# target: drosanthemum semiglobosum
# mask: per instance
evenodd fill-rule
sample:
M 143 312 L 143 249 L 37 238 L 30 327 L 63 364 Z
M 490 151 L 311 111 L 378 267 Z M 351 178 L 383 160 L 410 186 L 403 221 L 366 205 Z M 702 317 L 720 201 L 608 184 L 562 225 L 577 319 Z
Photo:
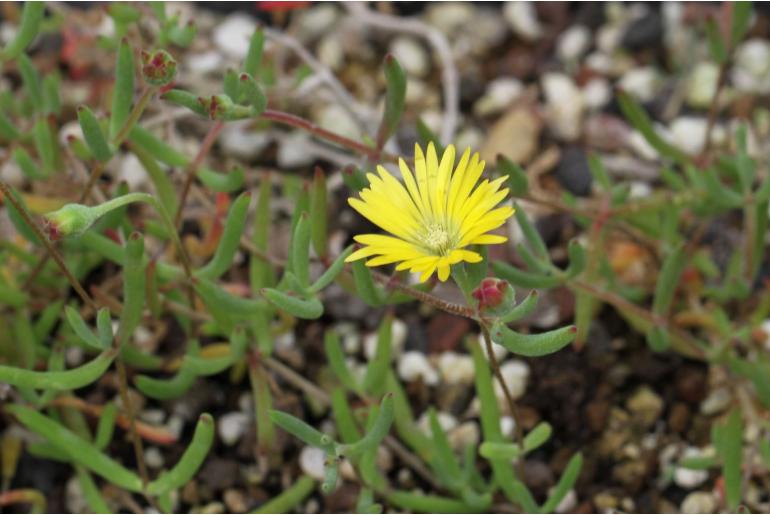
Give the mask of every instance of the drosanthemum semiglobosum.
M 451 265 L 464 261 L 474 263 L 483 259 L 480 254 L 467 248 L 472 245 L 498 244 L 507 241 L 505 236 L 488 233 L 503 225 L 515 210 L 509 206 L 496 207 L 506 198 L 508 188 L 500 189 L 507 177 L 479 181 L 486 162 L 468 148 L 455 166 L 456 151 L 453 145 L 448 146 L 439 160 L 435 147 L 431 142 L 424 154 L 419 145 L 415 145 L 414 174 L 402 158 L 399 165 L 404 183 L 394 177 L 382 166 L 377 167 L 378 174 L 368 173 L 369 187 L 360 191 L 360 198 L 348 198 L 349 204 L 362 215 L 391 235 L 377 234 L 361 234 L 353 238 L 363 246 L 347 258 L 347 262 L 368 258 L 366 265 L 375 266 L 397 263 L 396 269 L 419 273 L 421 282 L 427 281 L 435 271 L 441 281 L 446 281 L 450 274 Z

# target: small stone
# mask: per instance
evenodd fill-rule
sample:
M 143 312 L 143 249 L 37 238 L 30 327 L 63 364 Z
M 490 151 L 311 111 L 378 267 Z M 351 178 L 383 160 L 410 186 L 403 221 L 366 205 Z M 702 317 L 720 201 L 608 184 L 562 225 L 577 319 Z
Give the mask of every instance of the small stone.
M 575 140 L 580 136 L 584 106 L 582 93 L 571 77 L 561 73 L 550 72 L 544 74 L 541 80 L 542 87 L 546 101 L 546 116 L 549 127 L 557 137 L 569 141 Z
M 507 356 L 508 351 L 505 347 L 492 341 L 492 351 L 497 361 L 499 362 Z M 487 352 L 487 347 L 485 343 L 482 335 L 478 335 L 478 340 L 479 344 L 486 359 L 489 360 L 489 355 Z
M 430 60 L 428 54 L 420 42 L 414 38 L 407 36 L 399 36 L 393 40 L 390 46 L 390 51 L 405 71 L 409 74 L 418 77 L 425 77 L 430 70 Z
M 120 164 L 118 176 L 120 181 L 125 181 L 131 191 L 141 189 L 148 181 L 147 173 L 139 160 L 133 153 L 127 153 L 122 159 Z
M 214 72 L 221 69 L 223 60 L 222 56 L 217 50 L 212 50 L 197 54 L 191 54 L 186 58 L 185 63 L 186 66 L 191 72 L 202 75 Z
M 439 356 L 438 363 L 438 368 L 444 382 L 450 384 L 469 384 L 473 383 L 475 376 L 475 371 L 473 359 L 466 354 L 460 354 L 450 351 L 446 351 Z
M 195 510 L 197 511 L 195 512 L 206 515 L 223 514 L 225 513 L 225 507 L 223 503 L 216 501 L 207 504 Z
M 458 423 L 457 419 L 451 414 L 441 411 L 437 411 L 436 416 L 439 424 L 445 433 L 447 433 L 457 427 Z M 429 414 L 426 410 L 419 418 L 417 422 L 417 427 L 424 433 L 428 435 L 432 434 Z
M 509 392 L 514 400 L 520 398 L 526 392 L 527 383 L 530 373 L 530 369 L 526 362 L 514 359 L 503 363 L 500 367 L 500 372 L 508 387 Z M 506 400 L 503 389 L 495 378 L 494 383 L 495 392 L 498 399 L 503 402 Z
M 642 423 L 643 427 L 650 427 L 658 420 L 662 412 L 664 404 L 662 399 L 650 388 L 646 386 L 642 386 L 627 400 L 626 405 L 636 420 Z
M 588 81 L 582 88 L 582 93 L 586 108 L 590 110 L 599 110 L 603 108 L 608 104 L 612 97 L 612 92 L 610 84 L 607 80 L 601 77 L 596 77 Z
M 63 146 L 69 146 L 69 138 L 76 138 L 82 141 L 84 140 L 84 135 L 81 128 L 80 124 L 77 120 L 73 120 L 64 124 L 59 131 L 58 137 L 59 143 Z
M 672 143 L 678 148 L 690 155 L 697 155 L 704 149 L 708 123 L 705 118 L 699 118 L 687 116 L 683 116 L 673 120 L 669 127 Z
M 652 188 L 648 182 L 638 181 L 634 181 L 630 183 L 629 198 L 634 199 L 645 198 L 649 197 L 652 193 Z
M 631 23 L 626 30 L 622 40 L 622 46 L 631 51 L 635 51 L 658 46 L 662 44 L 664 28 L 662 17 L 659 11 L 655 10 L 649 10 L 645 15 L 638 18 Z
M 573 62 L 578 60 L 583 56 L 590 46 L 591 42 L 591 33 L 587 26 L 581 25 L 574 25 L 562 33 L 557 42 L 556 53 L 559 58 L 564 62 Z
M 458 149 L 464 149 L 469 148 L 476 149 L 481 148 L 485 139 L 484 134 L 481 130 L 475 127 L 467 127 L 460 131 L 455 138 L 455 144 Z
M 705 61 L 697 64 L 690 75 L 687 84 L 686 102 L 692 107 L 704 109 L 709 107 L 712 103 L 718 86 L 719 68 L 715 63 L 709 61 Z
M 376 463 L 380 471 L 386 472 L 390 471 L 393 467 L 394 463 L 393 456 L 392 452 L 386 447 L 380 446 L 377 451 L 376 459 Z
M 405 323 L 398 318 L 394 318 L 391 327 L 391 358 L 394 359 L 401 355 L 405 344 L 408 333 L 408 329 Z M 378 332 L 371 332 L 366 335 L 363 340 L 364 354 L 367 360 L 371 361 L 375 357 L 378 339 Z
M 701 404 L 700 409 L 701 414 L 708 416 L 715 415 L 725 410 L 730 404 L 732 400 L 732 396 L 727 388 L 722 387 L 711 391 Z
M 709 474 L 708 470 L 696 470 L 683 467 L 676 467 L 674 473 L 674 482 L 682 488 L 690 490 L 697 487 L 704 483 L 708 478 Z M 703 452 L 698 447 L 688 447 L 682 454 L 681 458 L 690 458 L 703 456 Z
M 212 37 L 215 45 L 226 55 L 233 59 L 242 60 L 247 56 L 250 39 L 256 29 L 256 23 L 253 18 L 242 13 L 234 13 L 228 17 L 219 25 L 214 29 Z
M 474 113 L 480 116 L 485 116 L 501 112 L 520 96 L 524 90 L 522 82 L 515 78 L 511 77 L 501 77 L 494 80 L 488 84 L 485 93 L 474 105 Z
M 615 510 L 618 506 L 619 501 L 616 496 L 608 492 L 600 492 L 593 497 L 593 502 L 597 510 L 603 512 L 610 512 Z
M 574 489 L 570 489 L 566 494 L 561 501 L 557 506 L 555 510 L 556 512 L 561 514 L 566 513 L 571 513 L 576 511 L 575 508 L 577 507 L 578 503 L 577 493 Z
M 281 168 L 296 168 L 309 165 L 314 162 L 315 158 L 313 154 L 307 151 L 308 144 L 310 141 L 310 136 L 301 131 L 294 131 L 281 140 L 278 150 L 277 157 L 278 166 Z
M 350 113 L 345 108 L 335 102 L 334 104 L 325 105 L 316 116 L 316 121 L 321 127 L 352 139 L 360 139 L 360 132 L 357 124 Z
M 219 436 L 223 443 L 228 446 L 231 446 L 238 442 L 246 431 L 250 422 L 250 418 L 247 414 L 239 412 L 231 412 L 223 415 L 218 418 L 217 425 Z
M 660 86 L 660 80 L 658 72 L 651 66 L 634 68 L 626 72 L 619 81 L 618 86 L 633 97 L 642 102 L 650 102 L 655 98 Z
M 90 511 L 91 507 L 85 498 L 80 482 L 75 475 L 66 482 L 65 489 L 65 505 L 69 513 L 85 513 Z
M 83 363 L 85 358 L 85 354 L 83 348 L 79 347 L 72 346 L 68 347 L 64 350 L 64 355 L 65 361 L 69 367 L 75 367 Z
M 691 514 L 714 513 L 717 507 L 717 502 L 713 494 L 706 492 L 692 492 L 686 496 L 682 503 L 680 508 L 682 513 L 687 514 Z
M 503 15 L 515 34 L 528 42 L 532 42 L 540 38 L 543 34 L 543 29 L 536 15 L 534 3 L 527 1 L 510 1 L 505 3 L 503 10 Z
M 301 35 L 303 41 L 308 41 L 313 40 L 322 35 L 329 33 L 339 16 L 339 11 L 338 7 L 331 3 L 319 3 L 310 8 L 300 12 L 297 33 Z
M 766 39 L 753 38 L 739 45 L 735 54 L 735 62 L 731 74 L 732 82 L 738 91 L 762 94 L 770 93 L 770 44 Z
M 451 36 L 455 35 L 455 31 L 460 30 L 466 26 L 469 20 L 473 19 L 476 13 L 472 3 L 460 2 L 442 2 L 438 3 L 426 4 L 426 21 L 437 28 L 446 35 Z
M 165 462 L 164 458 L 160 450 L 156 447 L 147 447 L 144 452 L 144 459 L 147 466 L 154 469 L 159 469 L 163 467 Z
M 660 157 L 657 151 L 638 130 L 633 130 L 627 138 L 628 146 L 640 157 L 649 161 L 655 161 Z
M 300 453 L 299 460 L 300 466 L 303 472 L 311 477 L 320 481 L 324 481 L 325 459 L 325 452 L 321 449 L 309 446 L 304 446 Z
M 230 513 L 245 513 L 248 509 L 246 497 L 242 491 L 230 488 L 232 489 L 226 489 L 223 495 L 224 502 L 227 508 Z
M 258 132 L 250 130 L 251 121 L 247 120 L 228 122 L 224 127 L 219 139 L 219 143 L 222 149 L 225 154 L 247 162 L 259 157 L 264 150 L 271 142 L 271 137 L 265 132 Z
M 6 159 L 2 165 L 0 165 L 0 179 L 1 179 L 12 186 L 17 187 L 21 187 L 26 179 L 25 175 L 15 160 L 10 159 Z
M 481 157 L 488 162 L 496 162 L 498 155 L 503 155 L 513 162 L 519 164 L 528 162 L 534 156 L 538 149 L 538 141 L 542 126 L 541 122 L 534 112 L 526 107 L 515 107 L 499 119 L 490 130 L 485 143 L 481 149 Z
M 330 34 L 326 36 L 319 42 L 317 51 L 319 61 L 321 62 L 334 71 L 340 70 L 344 64 L 345 60 L 345 52 L 339 38 L 334 34 Z
M 429 362 L 423 353 L 416 351 L 410 351 L 403 354 L 399 359 L 397 368 L 399 377 L 403 380 L 409 382 L 421 379 L 427 385 L 434 385 L 438 383 L 438 374 Z
M 507 415 L 503 415 L 500 419 L 500 426 L 502 435 L 506 437 L 511 437 L 514 435 L 515 425 L 515 421 L 512 416 Z
M 469 421 L 460 425 L 451 431 L 447 436 L 450 445 L 456 452 L 461 452 L 469 446 L 477 447 L 480 440 L 480 433 L 478 425 L 475 421 Z
M 578 196 L 587 196 L 591 194 L 592 184 L 593 180 L 588 163 L 588 158 L 585 152 L 582 148 L 575 146 L 571 146 L 566 148 L 562 154 L 561 159 L 555 171 L 555 177 L 566 190 Z

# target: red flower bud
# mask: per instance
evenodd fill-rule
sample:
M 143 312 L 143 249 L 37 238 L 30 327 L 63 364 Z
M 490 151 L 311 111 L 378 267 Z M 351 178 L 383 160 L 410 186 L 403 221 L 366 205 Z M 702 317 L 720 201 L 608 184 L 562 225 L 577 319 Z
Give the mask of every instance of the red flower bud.
M 506 291 L 508 286 L 507 282 L 494 278 L 486 278 L 481 283 L 472 293 L 473 297 L 478 300 L 480 309 L 497 307 L 504 299 Z

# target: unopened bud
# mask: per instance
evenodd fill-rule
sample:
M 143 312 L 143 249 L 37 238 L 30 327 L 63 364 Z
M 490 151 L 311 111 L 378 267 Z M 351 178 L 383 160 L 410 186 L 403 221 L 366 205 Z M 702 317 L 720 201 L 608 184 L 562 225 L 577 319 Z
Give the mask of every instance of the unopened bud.
M 45 227 L 50 239 L 54 241 L 65 236 L 79 236 L 86 232 L 96 220 L 98 217 L 92 208 L 79 204 L 67 204 L 58 210 L 45 215 L 46 223 Z
M 151 54 L 147 52 L 142 51 L 142 59 L 143 63 L 142 70 L 143 77 L 146 82 L 153 85 L 162 86 L 168 85 L 175 79 L 177 64 L 168 52 L 161 50 L 157 50 Z
M 479 309 L 494 308 L 498 307 L 505 299 L 507 291 L 511 290 L 507 282 L 494 278 L 485 278 L 477 288 L 472 292 L 472 296 L 477 300 Z

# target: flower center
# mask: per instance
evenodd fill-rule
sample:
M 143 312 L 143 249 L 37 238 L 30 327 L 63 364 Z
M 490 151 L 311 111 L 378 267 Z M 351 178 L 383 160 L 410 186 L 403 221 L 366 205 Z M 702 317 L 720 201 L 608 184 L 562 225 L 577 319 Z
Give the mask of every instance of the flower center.
M 424 239 L 426 246 L 432 251 L 439 255 L 447 255 L 450 246 L 451 240 L 450 235 L 446 228 L 439 224 L 433 224 L 428 226 Z

